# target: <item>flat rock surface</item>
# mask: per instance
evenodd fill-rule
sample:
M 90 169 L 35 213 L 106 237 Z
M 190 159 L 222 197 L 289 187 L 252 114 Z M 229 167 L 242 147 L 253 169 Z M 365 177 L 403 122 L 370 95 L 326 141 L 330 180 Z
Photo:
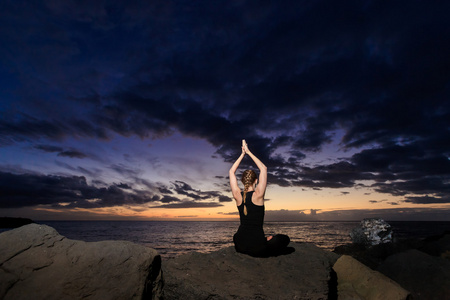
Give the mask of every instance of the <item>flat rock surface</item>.
M 165 281 L 164 294 L 166 300 L 177 299 L 211 299 L 328 299 L 330 278 L 333 264 L 340 257 L 336 253 L 329 252 L 307 243 L 293 243 L 289 245 L 296 250 L 292 253 L 276 257 L 262 258 L 256 258 L 236 252 L 233 247 L 228 247 L 215 252 L 204 254 L 194 252 L 163 262 L 163 269 Z
M 161 265 L 161 259 L 156 250 L 129 242 L 121 241 L 86 242 L 67 239 L 49 226 L 32 224 L 8 231 L 0 234 L 0 299 L 59 299 L 158 299 L 162 292 Z

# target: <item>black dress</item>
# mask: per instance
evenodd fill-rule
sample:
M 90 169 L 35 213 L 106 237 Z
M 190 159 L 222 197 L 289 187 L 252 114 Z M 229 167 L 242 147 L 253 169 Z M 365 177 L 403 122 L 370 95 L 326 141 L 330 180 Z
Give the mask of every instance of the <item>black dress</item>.
M 257 257 L 264 257 L 276 255 L 283 253 L 290 241 L 289 237 L 287 235 L 277 234 L 268 242 L 266 238 L 263 229 L 265 209 L 264 205 L 255 205 L 252 201 L 253 190 L 246 193 L 245 205 L 247 208 L 247 215 L 244 214 L 244 200 L 238 207 L 240 218 L 240 225 L 238 230 L 233 237 L 236 251 L 242 253 Z

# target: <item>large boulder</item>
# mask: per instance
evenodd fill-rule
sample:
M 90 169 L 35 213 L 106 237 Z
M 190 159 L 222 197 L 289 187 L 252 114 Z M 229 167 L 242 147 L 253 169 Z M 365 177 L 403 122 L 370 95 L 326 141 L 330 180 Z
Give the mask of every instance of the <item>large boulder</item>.
M 338 299 L 343 300 L 351 299 L 354 300 L 364 299 L 379 300 L 383 300 L 387 299 L 392 300 L 403 300 L 408 299 L 410 293 L 403 288 L 397 283 L 386 276 L 378 272 L 371 269 L 350 256 L 344 255 L 338 259 L 333 268 L 337 275 L 338 287 Z
M 212 253 L 204 254 L 194 252 L 186 254 L 165 262 L 163 266 L 165 281 L 164 292 L 166 299 L 211 299 L 308 299 L 328 299 L 334 297 L 329 293 L 331 285 L 331 294 L 336 289 L 335 282 L 331 282 L 332 266 L 339 256 L 331 252 L 326 251 L 308 243 L 291 243 L 290 245 L 295 251 L 290 254 L 266 258 L 256 258 L 236 252 L 233 247 L 228 247 Z
M 0 299 L 56 299 L 160 299 L 162 292 L 162 286 L 161 259 L 156 250 L 129 242 L 118 241 L 87 242 L 70 240 L 58 234 L 53 228 L 43 225 L 31 224 L 9 231 L 0 234 Z
M 407 251 L 389 256 L 378 268 L 379 271 L 397 282 L 403 287 L 409 290 L 413 296 L 415 300 L 426 299 L 450 299 L 450 261 L 442 257 L 432 256 L 418 250 L 412 249 Z

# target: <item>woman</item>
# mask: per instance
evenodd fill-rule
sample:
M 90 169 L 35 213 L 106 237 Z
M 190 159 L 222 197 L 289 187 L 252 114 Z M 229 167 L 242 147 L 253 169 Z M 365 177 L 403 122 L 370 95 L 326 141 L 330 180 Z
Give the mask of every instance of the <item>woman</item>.
M 267 168 L 256 156 L 252 154 L 244 139 L 242 142 L 242 153 L 233 165 L 229 171 L 230 185 L 232 193 L 239 211 L 240 219 L 240 226 L 233 238 L 236 251 L 242 253 L 257 257 L 262 257 L 273 256 L 285 253 L 290 240 L 288 236 L 279 234 L 273 236 L 265 237 L 263 229 L 264 215 L 264 197 L 267 184 Z M 251 170 L 246 170 L 242 176 L 242 182 L 245 186 L 243 191 L 239 188 L 237 179 L 235 173 L 242 160 L 246 154 L 250 156 L 260 171 L 259 180 L 255 172 Z

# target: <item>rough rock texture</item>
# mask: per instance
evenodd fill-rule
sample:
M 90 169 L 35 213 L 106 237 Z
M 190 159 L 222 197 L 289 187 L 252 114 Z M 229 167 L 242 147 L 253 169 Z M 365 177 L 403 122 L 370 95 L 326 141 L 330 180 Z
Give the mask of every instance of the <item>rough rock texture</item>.
M 43 225 L 31 224 L 9 231 L 0 234 L 0 299 L 59 299 L 159 299 L 162 291 L 161 259 L 156 250 L 128 242 L 120 241 L 87 242 L 70 240 L 58 234 L 53 228 Z
M 358 300 L 356 299 L 387 300 L 401 300 L 408 299 L 409 293 L 397 283 L 380 273 L 369 268 L 350 256 L 342 255 L 334 265 L 333 268 L 337 275 L 338 285 L 338 299 L 341 300 L 351 299 Z
M 261 258 L 256 258 L 236 252 L 233 247 L 225 248 L 209 254 L 204 254 L 193 252 L 168 261 L 163 264 L 165 283 L 164 294 L 166 300 L 177 299 L 211 299 L 329 299 L 329 283 L 332 271 L 331 267 L 339 256 L 333 253 L 321 249 L 311 244 L 303 243 L 292 243 L 289 245 L 295 248 L 295 252 L 277 257 Z
M 431 299 L 437 299 L 441 300 L 450 299 L 450 261 L 444 258 L 432 256 L 417 250 L 413 249 L 390 256 L 378 267 L 379 271 L 397 282 L 402 286 L 410 291 L 415 300 L 422 299 L 426 300 Z
M 448 254 L 450 253 L 450 232 L 438 236 L 434 236 L 424 239 L 410 239 L 392 243 L 376 245 L 366 249 L 363 245 L 350 244 L 337 247 L 334 252 L 341 255 L 350 255 L 367 266 L 382 273 L 395 281 L 411 293 L 414 299 L 450 299 L 450 265 L 450 258 Z
M 382 219 L 376 218 L 371 218 L 369 219 L 365 219 L 360 222 L 360 227 L 354 228 L 350 234 L 353 243 L 359 244 L 363 244 L 367 246 L 371 246 L 380 244 L 384 243 L 388 243 L 392 242 L 392 229 L 390 225 Z

